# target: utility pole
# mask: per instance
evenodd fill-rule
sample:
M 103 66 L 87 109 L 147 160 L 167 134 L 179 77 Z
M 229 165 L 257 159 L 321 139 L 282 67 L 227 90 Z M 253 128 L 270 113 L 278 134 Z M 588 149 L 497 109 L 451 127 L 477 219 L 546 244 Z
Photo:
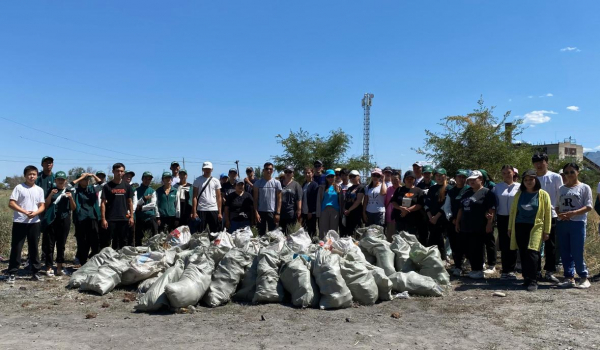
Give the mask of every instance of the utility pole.
M 374 94 L 369 93 L 365 93 L 362 102 L 362 106 L 364 111 L 363 134 L 363 158 L 365 161 L 369 161 L 370 157 L 370 109 L 372 105 L 372 99 L 374 98 Z M 363 181 L 366 181 L 369 169 L 364 169 Z

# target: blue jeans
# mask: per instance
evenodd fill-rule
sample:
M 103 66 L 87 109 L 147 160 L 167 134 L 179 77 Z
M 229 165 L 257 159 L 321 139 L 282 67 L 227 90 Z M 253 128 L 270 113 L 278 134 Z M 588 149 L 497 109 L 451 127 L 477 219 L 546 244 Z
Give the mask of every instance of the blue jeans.
M 588 274 L 588 271 L 584 261 L 584 249 L 586 234 L 586 223 L 583 221 L 558 221 L 557 226 L 557 236 L 559 243 L 560 252 L 564 270 L 564 278 L 574 278 L 575 270 L 580 278 L 587 278 Z
M 246 220 L 247 221 L 238 221 L 230 220 L 230 227 L 228 231 L 230 233 L 232 233 L 237 230 L 241 228 L 243 228 L 247 226 L 250 226 L 250 221 Z

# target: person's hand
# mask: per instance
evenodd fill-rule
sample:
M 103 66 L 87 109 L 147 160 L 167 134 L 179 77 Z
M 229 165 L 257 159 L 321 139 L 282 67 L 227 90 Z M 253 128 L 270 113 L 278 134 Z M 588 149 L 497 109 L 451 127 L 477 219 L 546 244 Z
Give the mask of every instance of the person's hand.
M 102 219 L 101 225 L 103 229 L 107 229 L 108 227 L 108 222 L 104 219 Z
M 53 194 L 57 194 L 58 193 L 58 189 L 54 189 L 50 192 Z
M 36 212 L 31 211 L 27 211 L 26 216 L 30 219 L 36 218 L 34 217 L 38 215 L 34 213 Z
M 221 213 L 219 213 L 218 216 L 218 221 L 221 222 L 222 222 L 223 218 Z
M 312 213 L 308 213 L 307 216 L 308 220 L 311 220 L 313 215 Z
M 508 236 L 511 237 L 512 233 L 513 232 L 509 229 L 507 232 Z
M 65 196 L 70 199 L 72 198 L 72 196 L 71 192 L 67 192 L 66 191 Z
M 279 214 L 275 214 L 274 217 L 275 224 L 278 225 L 280 221 L 280 216 Z
M 228 218 L 225 222 L 225 226 L 228 230 L 230 227 L 230 221 Z
M 190 215 L 191 219 L 197 219 L 199 217 L 197 213 L 198 212 L 194 212 Z
M 134 226 L 134 220 L 132 215 L 129 219 L 129 226 L 132 227 Z
M 367 213 L 363 213 L 363 219 L 365 223 L 368 222 L 368 218 L 366 214 Z
M 455 231 L 458 233 L 460 233 L 460 224 L 457 222 L 456 221 L 455 227 Z
M 261 223 L 261 219 L 259 214 L 257 210 L 255 213 L 255 218 L 257 223 Z
M 143 197 L 145 200 L 150 200 L 152 197 L 151 193 L 150 195 L 147 195 Z
M 344 215 L 347 216 L 349 215 L 350 211 L 346 209 L 345 211 L 344 209 Z
M 493 232 L 493 227 L 492 223 L 488 223 L 486 226 L 486 232 L 489 233 Z
M 161 220 L 159 219 L 157 219 L 157 225 L 161 226 L 159 225 L 161 225 Z
M 542 235 L 543 241 L 547 241 L 549 238 L 549 233 L 543 233 L 543 237 Z
M 436 225 L 437 221 L 438 221 L 438 217 L 434 216 L 432 216 L 429 221 L 430 221 L 431 224 Z
M 495 216 L 494 215 L 490 213 L 486 213 L 486 219 L 491 219 Z

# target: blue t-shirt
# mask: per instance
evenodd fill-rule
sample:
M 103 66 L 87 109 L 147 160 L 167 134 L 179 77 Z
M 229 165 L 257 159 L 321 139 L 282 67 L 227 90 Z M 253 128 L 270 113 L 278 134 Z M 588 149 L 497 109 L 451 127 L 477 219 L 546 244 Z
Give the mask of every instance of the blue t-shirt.
M 535 218 L 537 214 L 539 206 L 539 192 L 530 193 L 526 192 L 523 192 L 520 194 L 517 211 L 516 222 L 517 223 L 535 224 Z
M 338 199 L 338 194 L 335 190 L 334 186 L 332 185 L 323 193 L 322 210 L 324 210 L 327 206 L 331 206 L 338 211 L 340 210 Z

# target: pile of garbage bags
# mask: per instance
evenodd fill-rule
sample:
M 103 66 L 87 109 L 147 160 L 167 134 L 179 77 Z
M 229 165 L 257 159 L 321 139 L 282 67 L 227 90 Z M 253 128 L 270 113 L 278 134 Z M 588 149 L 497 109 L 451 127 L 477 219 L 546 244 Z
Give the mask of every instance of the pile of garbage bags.
M 324 240 L 315 245 L 303 229 L 286 236 L 278 229 L 260 238 L 254 238 L 251 230 L 247 226 L 230 234 L 226 232 L 191 234 L 185 225 L 170 233 L 153 236 L 142 247 L 126 247 L 118 251 L 106 247 L 72 275 L 67 287 L 104 295 L 119 286 L 137 286 L 138 300 L 135 309 L 146 312 L 158 311 L 163 308 L 182 308 L 199 304 L 215 307 L 234 301 L 253 303 L 289 303 L 301 308 L 337 309 L 350 307 L 355 303 L 362 305 L 372 305 L 378 301 L 392 301 L 394 293 L 403 292 L 427 296 L 442 296 L 449 279 L 437 247 L 423 247 L 414 236 L 404 232 L 394 235 L 392 243 L 387 242 L 381 227 L 375 226 L 358 229 L 359 241 L 349 237 L 340 238 L 335 231 L 328 232 Z

